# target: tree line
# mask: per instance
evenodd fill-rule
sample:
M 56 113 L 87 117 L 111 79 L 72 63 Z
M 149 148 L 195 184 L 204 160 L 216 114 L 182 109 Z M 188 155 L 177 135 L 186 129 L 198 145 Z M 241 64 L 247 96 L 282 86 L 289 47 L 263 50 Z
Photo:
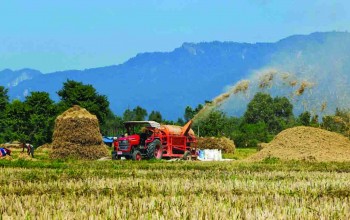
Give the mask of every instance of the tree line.
M 102 135 L 114 136 L 123 133 L 123 121 L 134 121 L 151 120 L 166 124 L 184 125 L 187 121 L 193 118 L 204 106 L 200 103 L 194 108 L 188 106 L 185 108 L 183 118 L 173 121 L 164 119 L 159 111 L 153 110 L 149 115 L 146 109 L 138 106 L 132 109 L 126 109 L 121 116 L 113 114 L 109 107 L 109 102 L 106 96 L 100 95 L 92 85 L 86 85 L 82 83 L 71 80 L 67 80 L 63 85 L 62 89 L 57 92 L 60 99 L 57 103 L 51 100 L 47 92 L 33 92 L 22 101 L 18 100 L 9 101 L 8 89 L 0 85 L 0 143 L 16 140 L 23 142 L 30 142 L 37 146 L 51 142 L 55 118 L 60 114 L 74 105 L 79 105 L 95 115 L 99 120 Z M 293 106 L 286 97 L 272 97 L 268 94 L 262 93 L 257 93 L 248 105 L 246 111 L 242 117 L 231 117 L 220 111 L 216 110 L 210 112 L 206 117 L 197 119 L 193 125 L 193 129 L 198 136 L 207 136 L 220 137 L 224 136 L 234 140 L 237 147 L 256 147 L 258 143 L 270 141 L 274 136 L 284 129 L 300 125 L 320 127 L 349 136 L 349 126 L 350 116 L 349 111 L 337 109 L 333 116 L 324 116 L 320 121 L 317 115 L 313 115 L 309 112 L 304 112 L 296 117 L 293 114 Z
M 60 100 L 56 103 L 50 98 L 48 92 L 32 92 L 22 101 L 16 99 L 10 102 L 8 94 L 8 89 L 0 85 L 0 143 L 9 142 L 16 140 L 23 142 L 28 142 L 32 143 L 36 146 L 51 142 L 56 117 L 74 105 L 78 105 L 86 109 L 91 113 L 97 116 L 99 121 L 102 134 L 114 136 L 119 132 L 122 133 L 123 127 L 123 121 L 138 120 L 146 120 L 147 116 L 148 120 L 152 120 L 165 123 L 176 124 L 183 124 L 182 118 L 176 122 L 164 120 L 159 111 L 153 111 L 148 115 L 146 109 L 138 106 L 133 109 L 129 109 L 125 110 L 122 116 L 114 115 L 109 106 L 109 102 L 106 96 L 100 95 L 92 85 L 86 85 L 81 82 L 77 82 L 73 80 L 67 80 L 63 85 L 62 89 L 57 92 Z

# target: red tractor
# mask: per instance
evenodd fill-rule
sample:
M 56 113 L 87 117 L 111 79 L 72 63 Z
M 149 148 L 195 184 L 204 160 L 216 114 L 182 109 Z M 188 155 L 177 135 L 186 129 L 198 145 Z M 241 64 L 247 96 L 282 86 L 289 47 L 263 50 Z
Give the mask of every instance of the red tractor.
M 154 121 L 129 121 L 124 123 L 127 132 L 125 135 L 114 140 L 114 150 L 112 153 L 112 159 L 119 159 L 123 157 L 127 159 L 138 160 L 145 158 L 151 159 L 174 158 L 182 158 L 187 159 L 196 158 L 196 138 L 192 129 L 191 130 L 192 121 L 190 121 L 183 127 L 172 125 L 161 125 Z M 138 133 L 134 131 L 138 129 L 142 131 Z

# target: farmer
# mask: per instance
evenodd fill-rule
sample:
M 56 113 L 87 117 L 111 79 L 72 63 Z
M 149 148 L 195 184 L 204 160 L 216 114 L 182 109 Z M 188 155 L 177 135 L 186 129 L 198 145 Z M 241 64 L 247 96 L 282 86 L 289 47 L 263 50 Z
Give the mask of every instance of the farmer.
M 25 147 L 27 150 L 27 154 L 32 156 L 33 159 L 34 157 L 34 149 L 33 145 L 32 145 L 28 143 L 22 143 L 22 152 L 24 152 Z
M 11 150 L 10 150 L 7 148 L 0 148 L 0 157 L 3 157 L 7 155 L 11 156 Z

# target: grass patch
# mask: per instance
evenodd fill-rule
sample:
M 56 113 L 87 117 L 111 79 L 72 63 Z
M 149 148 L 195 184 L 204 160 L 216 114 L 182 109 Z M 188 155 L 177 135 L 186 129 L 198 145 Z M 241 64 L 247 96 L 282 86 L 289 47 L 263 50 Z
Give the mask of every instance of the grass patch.
M 257 152 L 257 149 L 255 148 L 236 148 L 235 152 L 234 154 L 228 153 L 223 153 L 223 158 L 227 159 L 231 159 L 240 160 L 244 159 L 252 155 Z

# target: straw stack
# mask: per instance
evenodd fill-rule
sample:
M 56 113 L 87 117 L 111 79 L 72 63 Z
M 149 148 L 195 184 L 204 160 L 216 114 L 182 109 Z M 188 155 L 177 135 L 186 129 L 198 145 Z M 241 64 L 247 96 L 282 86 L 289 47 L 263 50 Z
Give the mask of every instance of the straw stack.
M 52 150 L 50 154 L 50 158 L 65 158 L 88 159 L 97 159 L 103 157 L 108 156 L 108 150 L 104 144 L 100 132 L 98 120 L 96 116 L 91 114 L 85 109 L 79 106 L 75 105 L 56 118 L 53 136 Z
M 217 149 L 221 150 L 225 153 L 234 153 L 235 151 L 235 145 L 233 141 L 225 137 L 218 138 L 214 137 L 200 137 L 197 139 L 198 143 L 198 148 L 203 149 Z
M 260 145 L 260 151 L 249 158 L 251 160 L 260 161 L 268 157 L 274 157 L 279 158 L 282 160 L 301 160 L 325 162 L 329 162 L 333 161 L 340 162 L 350 162 L 350 140 L 346 137 L 340 134 L 317 128 L 301 126 L 297 127 L 287 129 L 281 132 L 269 143 Z

